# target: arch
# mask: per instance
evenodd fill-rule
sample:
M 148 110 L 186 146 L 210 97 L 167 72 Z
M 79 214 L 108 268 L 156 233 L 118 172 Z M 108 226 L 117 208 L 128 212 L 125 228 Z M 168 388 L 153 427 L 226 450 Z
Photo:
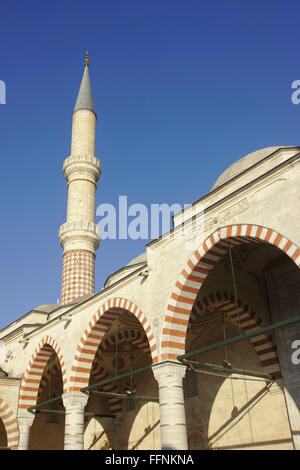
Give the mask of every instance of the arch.
M 218 293 L 208 295 L 196 301 L 191 312 L 191 321 L 193 320 L 202 314 L 213 305 L 217 306 L 221 305 L 224 312 L 233 323 L 238 325 L 238 317 L 241 329 L 245 333 L 247 333 L 255 330 L 261 328 L 262 321 L 254 311 L 248 305 L 238 298 L 238 305 L 235 304 L 234 296 L 226 292 Z M 282 377 L 281 370 L 277 354 L 276 349 L 272 344 L 272 336 L 267 336 L 266 334 L 262 334 L 257 337 L 249 338 L 250 341 L 258 357 L 261 366 L 265 373 L 274 376 L 275 379 L 279 379 Z
M 19 433 L 16 416 L 12 409 L 4 399 L 0 398 L 0 418 L 4 425 L 7 437 L 7 447 L 11 448 L 12 450 L 16 450 L 18 447 L 19 437 Z
M 60 348 L 55 340 L 49 336 L 45 336 L 40 342 L 34 352 L 22 378 L 20 389 L 19 404 L 19 409 L 26 409 L 35 405 L 37 401 L 39 388 L 42 378 L 44 369 L 53 351 L 55 351 L 59 360 L 62 376 L 64 394 L 67 390 L 67 378 L 64 360 Z
M 189 450 L 191 450 L 190 447 L 190 440 L 193 435 L 196 436 L 198 436 L 198 439 L 200 439 L 201 447 L 200 446 L 201 450 L 203 450 L 208 449 L 208 445 L 205 445 L 207 440 L 207 435 L 205 440 L 203 426 L 200 425 L 189 429 L 187 429 L 187 435 L 189 447 Z M 198 447 L 197 450 L 199 450 Z
M 186 264 L 175 284 L 168 303 L 167 310 L 164 319 L 161 344 L 161 360 L 172 359 L 176 359 L 178 355 L 182 354 L 185 349 L 185 345 L 186 333 L 190 315 L 194 302 L 201 287 L 208 275 L 221 258 L 225 255 L 231 246 L 239 245 L 245 243 L 255 242 L 273 245 L 283 251 L 300 268 L 300 249 L 287 238 L 273 230 L 261 226 L 249 224 L 238 224 L 217 229 L 214 233 L 207 238 L 200 248 L 195 251 Z
M 150 349 L 148 341 L 142 331 L 135 329 L 131 328 L 118 332 L 118 341 L 121 343 L 126 341 L 130 339 L 134 345 L 144 353 L 148 353 Z M 94 373 L 94 377 L 96 381 L 100 381 L 105 380 L 109 378 L 109 374 L 107 370 L 106 371 L 104 367 L 97 363 Z M 116 398 L 110 398 L 109 401 L 111 412 L 115 414 L 122 412 L 123 408 L 123 400 Z M 114 336 L 102 340 L 101 346 L 105 352 L 109 347 L 115 346 L 115 336 Z M 117 393 L 118 389 L 118 385 L 114 382 L 113 383 L 109 383 L 103 386 L 103 391 L 113 393 Z M 97 358 L 97 352 L 95 356 Z
M 40 384 L 38 392 L 38 397 L 40 397 L 41 396 L 44 389 L 50 381 L 51 377 L 52 376 L 59 372 L 61 370 L 59 364 L 55 364 L 45 372 L 43 374 L 41 378 Z
M 120 343 L 125 342 L 125 341 L 130 339 L 135 346 L 140 349 L 144 352 L 146 353 L 150 351 L 149 343 L 148 342 L 145 338 L 144 333 L 139 330 L 131 328 L 126 330 L 120 331 L 118 333 L 118 340 Z M 114 336 L 103 340 L 103 342 L 102 347 L 104 351 L 108 349 L 110 347 L 115 345 L 115 336 Z
M 88 385 L 91 370 L 95 355 L 102 339 L 112 324 L 116 317 L 116 312 L 111 309 L 118 308 L 126 310 L 134 315 L 142 325 L 148 340 L 153 364 L 158 362 L 158 356 L 155 338 L 150 325 L 144 313 L 132 302 L 124 298 L 112 298 L 105 302 L 97 311 L 93 316 L 83 334 L 77 347 L 71 371 L 69 391 L 80 391 L 80 389 Z

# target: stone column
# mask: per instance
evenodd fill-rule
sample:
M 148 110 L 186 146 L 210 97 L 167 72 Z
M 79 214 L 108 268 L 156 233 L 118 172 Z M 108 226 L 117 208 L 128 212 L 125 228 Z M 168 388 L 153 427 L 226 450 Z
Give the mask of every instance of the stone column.
M 29 445 L 30 431 L 32 425 L 34 420 L 35 416 L 27 411 L 25 415 L 25 412 L 18 416 L 19 438 L 18 450 L 28 450 Z
M 88 400 L 88 396 L 80 392 L 68 392 L 62 395 L 64 407 L 65 407 L 65 425 L 64 448 L 66 450 L 83 450 L 83 446 L 84 438 L 83 440 L 84 422 L 84 410 Z
M 158 383 L 159 389 L 160 419 L 161 443 L 162 450 L 188 450 L 186 426 L 185 409 L 183 387 L 183 378 L 186 372 L 186 367 L 179 363 L 171 362 L 156 366 L 153 369 L 154 376 Z

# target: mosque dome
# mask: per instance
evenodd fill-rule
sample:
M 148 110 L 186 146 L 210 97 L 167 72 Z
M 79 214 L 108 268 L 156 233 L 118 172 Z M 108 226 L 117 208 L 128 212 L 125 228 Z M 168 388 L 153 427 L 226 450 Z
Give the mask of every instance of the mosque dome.
M 216 181 L 214 185 L 211 190 L 212 191 L 216 189 L 250 168 L 262 160 L 275 152 L 280 149 L 285 148 L 289 148 L 285 146 L 271 146 L 273 147 L 268 147 L 258 150 L 247 155 L 241 158 L 228 167 L 219 177 Z

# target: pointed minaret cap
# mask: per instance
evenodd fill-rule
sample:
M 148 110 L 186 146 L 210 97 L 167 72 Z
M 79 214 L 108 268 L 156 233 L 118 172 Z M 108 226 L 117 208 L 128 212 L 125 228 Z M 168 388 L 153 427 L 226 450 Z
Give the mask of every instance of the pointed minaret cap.
M 74 112 L 80 109 L 87 109 L 92 111 L 96 114 L 94 106 L 92 91 L 91 86 L 88 69 L 89 63 L 89 56 L 88 51 L 85 56 L 85 66 L 82 80 L 74 110 Z

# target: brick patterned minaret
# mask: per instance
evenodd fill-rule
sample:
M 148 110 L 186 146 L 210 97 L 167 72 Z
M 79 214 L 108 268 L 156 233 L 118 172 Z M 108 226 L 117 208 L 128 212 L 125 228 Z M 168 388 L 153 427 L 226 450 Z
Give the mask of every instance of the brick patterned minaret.
M 89 63 L 88 53 L 86 54 L 84 72 L 72 119 L 72 137 L 71 154 L 65 161 L 63 167 L 68 186 L 67 222 L 60 227 L 59 234 L 60 243 L 64 250 L 63 255 L 63 265 L 61 299 L 61 304 L 65 305 L 77 298 L 94 292 L 94 270 L 95 252 L 100 242 L 99 230 L 95 223 L 95 192 L 97 187 L 96 183 L 101 173 L 101 163 L 95 156 L 95 131 L 97 118 L 94 107 L 88 69 Z

